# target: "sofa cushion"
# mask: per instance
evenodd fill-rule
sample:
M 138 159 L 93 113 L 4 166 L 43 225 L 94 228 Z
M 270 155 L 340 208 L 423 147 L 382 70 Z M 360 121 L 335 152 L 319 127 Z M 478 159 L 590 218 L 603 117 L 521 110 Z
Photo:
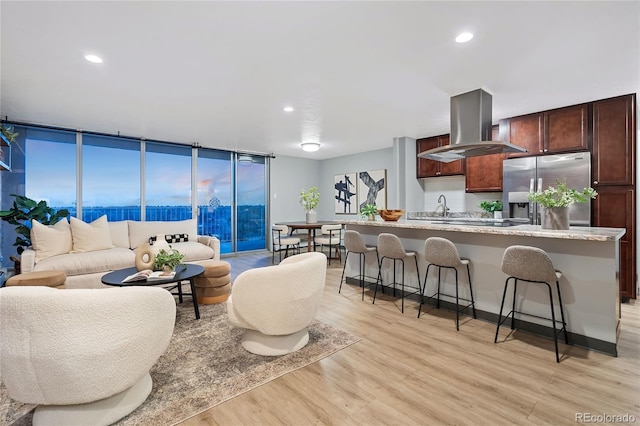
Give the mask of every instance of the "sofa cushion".
M 199 260 L 210 259 L 214 257 L 214 250 L 210 247 L 200 243 L 193 241 L 183 242 L 174 243 L 170 244 L 171 248 L 176 250 L 185 255 L 182 262 L 186 262 Z
M 129 228 L 128 221 L 122 221 L 108 222 L 112 242 L 115 247 L 129 248 L 129 234 L 128 236 Z
M 110 231 L 106 215 L 103 215 L 92 222 L 88 223 L 74 217 L 70 217 L 70 224 L 73 243 L 72 252 L 85 252 L 109 249 L 115 247 L 112 243 Z
M 44 225 L 33 219 L 30 234 L 32 246 L 35 252 L 35 262 L 39 262 L 52 256 L 69 253 L 72 248 L 72 237 L 70 227 L 66 217 L 52 226 Z
M 133 249 L 137 248 L 142 243 L 148 242 L 150 237 L 160 234 L 170 235 L 171 234 L 188 234 L 189 241 L 197 241 L 197 219 L 191 219 L 180 221 L 129 221 L 129 247 Z
M 107 272 L 113 270 L 135 266 L 135 254 L 131 249 L 116 247 L 105 250 L 86 252 L 78 252 L 58 255 L 47 258 L 37 263 L 34 268 L 34 271 L 54 270 L 62 270 L 69 276 L 88 274 L 99 272 Z

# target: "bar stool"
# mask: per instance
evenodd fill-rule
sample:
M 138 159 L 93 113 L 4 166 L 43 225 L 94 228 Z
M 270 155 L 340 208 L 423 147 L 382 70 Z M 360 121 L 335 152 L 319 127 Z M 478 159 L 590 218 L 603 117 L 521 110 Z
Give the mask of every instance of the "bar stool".
M 405 268 L 404 259 L 409 258 L 413 258 L 415 262 L 417 278 L 418 288 L 409 286 L 410 289 L 415 290 L 407 295 L 421 294 L 420 279 L 417 257 L 416 253 L 411 251 L 409 252 L 405 251 L 401 241 L 396 235 L 387 233 L 382 233 L 378 235 L 377 244 L 377 248 L 379 256 L 379 265 L 378 278 L 374 292 L 373 303 L 375 303 L 379 281 L 381 288 L 385 287 L 382 276 L 382 267 L 385 259 L 389 259 L 393 261 L 393 283 L 387 284 L 388 287 L 393 286 L 395 297 L 396 285 L 396 265 L 399 261 L 402 266 L 401 294 L 402 306 L 401 310 L 404 314 L 405 282 Z
M 296 237 L 291 237 L 289 234 L 289 227 L 285 225 L 272 225 L 272 263 L 274 263 L 275 253 L 278 252 L 280 262 L 282 259 L 282 251 L 285 250 L 285 259 L 288 255 L 290 246 L 293 254 L 300 252 L 300 238 Z
M 561 296 L 559 281 L 562 275 L 560 271 L 555 270 L 551 260 L 544 250 L 534 247 L 515 245 L 507 248 L 504 253 L 502 261 L 502 271 L 509 275 L 505 283 L 494 343 L 497 343 L 498 335 L 500 326 L 511 316 L 511 330 L 515 329 L 515 313 L 552 321 L 556 358 L 556 362 L 560 363 L 557 336 L 558 331 L 564 331 L 565 343 L 569 343 Z M 518 311 L 515 308 L 518 281 L 543 284 L 548 287 L 551 319 Z M 501 320 L 508 284 L 512 278 L 514 283 L 514 291 L 511 312 Z M 556 285 L 561 316 L 561 322 L 555 319 L 552 288 L 549 283 L 555 281 Z M 562 323 L 561 330 L 556 330 L 556 323 Z
M 460 258 L 459 254 L 455 245 L 448 239 L 437 237 L 430 237 L 425 241 L 424 248 L 424 254 L 425 258 L 429 264 L 426 271 L 418 316 L 420 319 L 421 308 L 424 302 L 424 292 L 426 289 L 427 280 L 430 267 L 434 266 L 438 268 L 438 280 L 436 293 L 428 297 L 428 299 L 437 297 L 437 308 L 440 309 L 440 295 L 453 298 L 454 296 L 440 292 L 441 278 L 441 272 L 442 268 L 453 269 L 455 273 L 456 324 L 456 330 L 459 330 L 459 314 L 466 309 L 472 307 L 473 319 L 477 318 L 476 314 L 469 266 L 470 260 Z M 458 272 L 457 267 L 466 266 L 471 300 L 459 297 L 458 276 Z M 459 303 L 459 299 L 471 303 L 461 307 Z
M 377 249 L 376 247 L 367 247 L 362 236 L 359 232 L 352 230 L 346 230 L 344 233 L 345 260 L 339 289 L 339 293 L 340 293 L 342 285 L 345 279 L 345 273 L 349 254 L 356 253 L 359 255 L 359 273 L 358 275 L 346 278 L 359 279 L 362 290 L 362 300 L 364 300 L 365 284 L 364 286 L 366 275 L 365 276 L 366 256 L 367 253 L 376 252 L 376 256 L 377 260 L 375 264 L 379 265 L 379 259 Z
M 327 256 L 329 264 L 331 263 L 332 249 L 335 249 L 337 259 L 341 262 L 341 256 L 340 247 L 342 239 L 342 224 L 326 224 L 321 226 L 321 235 L 314 238 L 314 246 L 319 244 L 321 247 L 321 252 L 325 245 L 329 247 L 329 255 Z

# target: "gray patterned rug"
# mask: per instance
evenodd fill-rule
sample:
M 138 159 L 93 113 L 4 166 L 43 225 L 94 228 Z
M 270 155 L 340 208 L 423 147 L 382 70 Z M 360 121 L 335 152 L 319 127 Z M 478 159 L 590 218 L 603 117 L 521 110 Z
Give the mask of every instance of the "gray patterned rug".
M 201 319 L 196 321 L 190 299 L 179 305 L 174 333 L 168 349 L 152 369 L 153 389 L 147 400 L 131 414 L 118 422 L 117 426 L 134 425 L 169 425 L 174 424 L 283 375 L 319 360 L 358 341 L 358 337 L 315 320 L 309 328 L 310 340 L 308 345 L 299 351 L 280 357 L 265 357 L 246 352 L 240 345 L 242 330 L 232 327 L 226 322 L 226 304 L 200 306 Z M 0 382 L 0 424 L 17 426 L 30 425 L 33 406 L 18 403 L 11 400 Z

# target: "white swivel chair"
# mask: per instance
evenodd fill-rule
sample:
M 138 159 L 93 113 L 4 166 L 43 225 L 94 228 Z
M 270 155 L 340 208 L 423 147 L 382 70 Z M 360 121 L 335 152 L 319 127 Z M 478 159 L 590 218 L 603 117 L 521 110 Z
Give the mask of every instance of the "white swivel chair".
M 289 227 L 285 225 L 272 225 L 272 263 L 275 263 L 275 253 L 279 253 L 279 261 L 282 261 L 282 251 L 285 251 L 285 258 L 289 256 L 289 248 L 294 255 L 300 252 L 300 238 L 291 236 L 289 235 L 290 231 Z
M 234 326 L 246 329 L 242 339 L 242 346 L 251 353 L 269 356 L 283 355 L 301 349 L 308 343 L 309 337 L 307 327 L 315 317 L 325 285 L 327 258 L 322 252 L 308 252 L 286 258 L 278 265 L 252 269 L 242 272 L 233 283 L 230 296 L 227 300 L 228 321 Z
M 329 251 L 328 259 L 330 265 L 332 256 L 332 250 L 334 250 L 335 248 L 336 258 L 341 261 L 340 249 L 342 242 L 342 232 L 343 224 L 326 224 L 321 226 L 321 236 L 315 237 L 314 241 L 315 245 L 321 245 L 321 250 L 328 245 Z
M 38 286 L 0 288 L 0 360 L 0 374 L 11 398 L 24 403 L 37 405 L 33 417 L 33 425 L 107 425 L 115 422 L 133 411 L 145 401 L 153 388 L 149 371 L 168 346 L 175 324 L 176 306 L 172 295 L 164 289 L 156 287 L 136 287 L 97 289 L 73 289 L 62 290 Z

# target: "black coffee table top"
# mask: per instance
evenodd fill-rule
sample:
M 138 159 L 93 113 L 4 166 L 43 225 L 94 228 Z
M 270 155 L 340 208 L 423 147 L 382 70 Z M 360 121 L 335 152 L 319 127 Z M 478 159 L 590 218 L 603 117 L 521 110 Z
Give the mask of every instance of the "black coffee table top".
M 173 277 L 165 279 L 156 279 L 148 281 L 140 281 L 123 283 L 122 281 L 127 277 L 137 272 L 137 268 L 133 267 L 113 271 L 104 275 L 101 279 L 103 284 L 117 286 L 133 286 L 156 285 L 168 284 L 185 280 L 189 280 L 205 271 L 202 265 L 188 264 L 183 264 L 176 267 L 176 273 Z

